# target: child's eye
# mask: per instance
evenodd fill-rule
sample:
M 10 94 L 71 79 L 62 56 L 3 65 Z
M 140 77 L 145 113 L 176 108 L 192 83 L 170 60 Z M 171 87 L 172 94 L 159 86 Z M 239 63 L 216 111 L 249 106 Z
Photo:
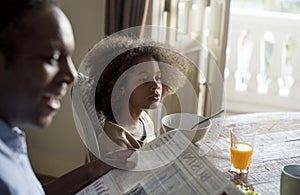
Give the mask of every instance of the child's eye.
M 141 79 L 139 80 L 144 82 L 149 80 L 148 76 L 146 75 L 144 75 L 140 78 Z
M 161 76 L 157 76 L 155 77 L 156 81 L 161 81 Z

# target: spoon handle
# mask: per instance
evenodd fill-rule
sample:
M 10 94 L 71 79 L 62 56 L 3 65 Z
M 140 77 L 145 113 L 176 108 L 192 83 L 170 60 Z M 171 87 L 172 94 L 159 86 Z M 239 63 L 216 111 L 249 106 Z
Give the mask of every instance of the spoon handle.
M 193 129 L 197 126 L 205 122 L 205 121 L 209 121 L 208 120 L 215 117 L 225 111 L 223 110 L 222 110 L 218 111 L 218 112 L 214 114 L 209 117 L 205 118 L 204 120 L 200 121 L 193 126 L 192 127 L 191 129 Z

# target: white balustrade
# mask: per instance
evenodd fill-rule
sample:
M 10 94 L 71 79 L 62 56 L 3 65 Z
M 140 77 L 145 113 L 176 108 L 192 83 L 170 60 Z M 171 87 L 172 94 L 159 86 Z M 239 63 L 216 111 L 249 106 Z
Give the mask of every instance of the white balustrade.
M 239 10 L 231 10 L 230 17 L 228 40 L 227 59 L 225 74 L 225 105 L 228 111 L 235 112 L 277 111 L 300 111 L 300 37 L 300 14 L 293 14 L 274 12 L 251 11 Z

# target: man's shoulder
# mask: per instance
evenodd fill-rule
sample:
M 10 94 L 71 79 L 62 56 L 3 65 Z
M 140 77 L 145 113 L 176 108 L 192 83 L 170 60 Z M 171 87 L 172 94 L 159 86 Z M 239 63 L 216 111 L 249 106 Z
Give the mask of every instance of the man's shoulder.
M 13 154 L 3 142 L 4 141 L 0 140 L 0 163 L 1 161 L 0 168 L 0 194 L 14 194 L 15 187 L 12 187 L 18 183 L 20 171 L 21 171 L 18 167 L 18 165 L 14 158 Z
M 11 159 L 13 155 L 13 153 L 9 147 L 0 139 L 0 160 L 2 163 L 2 160 L 7 159 Z

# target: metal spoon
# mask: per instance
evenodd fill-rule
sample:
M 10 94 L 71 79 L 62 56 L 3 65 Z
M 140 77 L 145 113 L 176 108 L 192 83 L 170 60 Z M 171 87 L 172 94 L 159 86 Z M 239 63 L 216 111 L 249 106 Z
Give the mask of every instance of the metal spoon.
M 209 117 L 205 118 L 204 120 L 200 121 L 194 125 L 193 125 L 191 129 L 193 129 L 197 126 L 209 120 L 210 119 L 215 117 L 220 114 L 224 112 L 224 110 L 222 110 L 218 111 L 218 112 L 214 114 Z

